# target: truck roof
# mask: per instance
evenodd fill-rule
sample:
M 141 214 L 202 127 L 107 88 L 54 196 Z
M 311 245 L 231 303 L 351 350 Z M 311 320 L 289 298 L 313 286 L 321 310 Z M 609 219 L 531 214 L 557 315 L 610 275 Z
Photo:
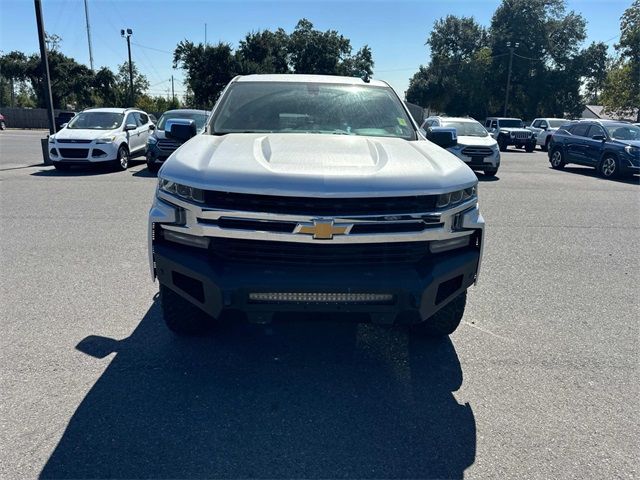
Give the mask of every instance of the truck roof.
M 233 82 L 290 82 L 340 84 L 349 85 L 371 85 L 375 86 L 388 87 L 388 83 L 384 81 L 371 79 L 369 82 L 365 82 L 362 78 L 341 76 L 325 75 L 291 74 L 252 74 L 244 76 L 238 76 L 234 78 Z

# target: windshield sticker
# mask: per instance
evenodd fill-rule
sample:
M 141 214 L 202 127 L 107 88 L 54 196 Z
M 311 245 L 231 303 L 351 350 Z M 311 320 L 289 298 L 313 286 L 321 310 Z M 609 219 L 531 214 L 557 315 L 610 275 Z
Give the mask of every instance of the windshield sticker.
M 397 117 L 398 124 L 401 126 L 406 127 L 407 125 L 406 120 L 403 118 Z

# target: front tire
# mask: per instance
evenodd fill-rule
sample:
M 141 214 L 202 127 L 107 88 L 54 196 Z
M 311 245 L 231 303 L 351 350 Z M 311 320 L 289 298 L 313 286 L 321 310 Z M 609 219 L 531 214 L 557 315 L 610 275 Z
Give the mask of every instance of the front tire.
M 6 125 L 4 121 L 0 121 L 0 130 L 4 130 L 6 129 Z
M 550 161 L 552 168 L 556 169 L 557 170 L 563 169 L 565 165 L 564 155 L 560 149 L 555 149 L 552 153 Z
M 545 141 L 544 145 L 541 145 L 541 149 L 543 152 L 547 152 L 549 148 L 550 138 L 551 137 L 547 137 L 547 138 Z
M 434 337 L 440 337 L 452 334 L 458 327 L 463 317 L 466 304 L 466 290 L 465 290 L 432 316 L 420 323 L 411 326 L 412 331 L 418 334 Z
M 155 173 L 159 172 L 160 165 L 155 163 L 154 159 L 151 155 L 147 155 L 146 158 L 146 162 L 147 168 L 150 172 Z
M 507 142 L 504 140 L 499 138 L 497 143 L 498 143 L 500 151 L 504 153 L 507 149 Z
M 484 169 L 484 173 L 486 176 L 495 177 L 498 171 L 498 167 L 494 168 L 488 168 Z
M 526 144 L 525 146 L 525 150 L 527 153 L 531 153 L 533 152 L 535 148 L 535 144 Z
M 191 303 L 165 285 L 160 284 L 160 301 L 164 320 L 167 327 L 175 334 L 181 336 L 197 336 L 202 335 L 210 331 L 215 325 L 215 319 L 196 306 Z
M 619 173 L 619 169 L 617 159 L 610 155 L 606 155 L 602 160 L 598 166 L 598 173 L 604 178 L 616 178 Z
M 118 150 L 117 157 L 115 163 L 116 168 L 123 171 L 127 170 L 129 165 L 130 155 L 128 150 L 125 145 L 121 145 Z

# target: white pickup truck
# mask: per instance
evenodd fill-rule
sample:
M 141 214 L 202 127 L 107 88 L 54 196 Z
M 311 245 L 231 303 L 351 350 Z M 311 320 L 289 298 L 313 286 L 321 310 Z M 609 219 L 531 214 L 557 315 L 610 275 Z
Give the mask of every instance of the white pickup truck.
M 275 312 L 358 312 L 368 314 L 374 323 L 411 325 L 419 332 L 446 336 L 456 329 L 464 312 L 467 288 L 476 282 L 482 256 L 484 223 L 478 207 L 476 176 L 463 162 L 424 137 L 395 91 L 386 82 L 344 77 L 303 75 L 251 75 L 234 78 L 223 92 L 213 110 L 204 133 L 188 140 L 169 157 L 159 171 L 158 187 L 149 216 L 149 251 L 152 276 L 159 280 L 161 305 L 166 325 L 176 334 L 197 334 L 208 330 L 225 309 L 245 312 L 250 321 L 269 322 Z M 446 147 L 455 141 L 455 131 L 435 131 L 432 140 Z M 178 122 L 170 127 L 173 138 L 189 135 Z

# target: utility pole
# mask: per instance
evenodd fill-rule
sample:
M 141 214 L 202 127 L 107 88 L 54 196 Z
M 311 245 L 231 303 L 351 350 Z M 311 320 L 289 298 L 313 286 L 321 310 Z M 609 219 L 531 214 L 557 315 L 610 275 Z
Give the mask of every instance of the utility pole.
M 518 41 L 513 48 L 511 42 L 507 42 L 506 46 L 509 48 L 510 52 L 509 64 L 508 71 L 506 91 L 505 98 L 504 110 L 503 115 L 505 117 L 507 116 L 509 96 L 510 91 L 510 87 L 512 68 L 514 49 L 519 47 Z
M 172 100 L 175 104 L 175 100 L 174 83 L 174 78 L 172 74 L 171 79 L 171 84 Z
M 88 42 L 89 53 L 90 67 L 92 71 L 94 71 L 94 67 L 92 49 L 91 37 L 90 30 L 90 26 L 88 8 L 88 0 L 84 0 L 85 13 Z
M 51 90 L 51 86 L 47 52 L 45 40 L 45 31 L 42 12 L 41 0 L 34 0 L 35 9 L 39 41 L 41 60 L 41 69 L 44 77 L 43 86 L 47 112 L 50 134 L 52 135 L 56 133 Z
M 130 82 L 130 106 L 133 107 L 135 99 L 134 98 L 133 75 L 133 68 L 132 64 L 131 53 L 130 38 L 132 34 L 132 29 L 121 29 L 121 36 L 126 39 L 127 43 L 128 53 L 129 78 Z
M 204 42 L 205 48 L 207 45 L 207 23 L 204 24 L 205 30 L 204 28 L 205 32 L 203 33 L 205 33 L 204 38 Z

